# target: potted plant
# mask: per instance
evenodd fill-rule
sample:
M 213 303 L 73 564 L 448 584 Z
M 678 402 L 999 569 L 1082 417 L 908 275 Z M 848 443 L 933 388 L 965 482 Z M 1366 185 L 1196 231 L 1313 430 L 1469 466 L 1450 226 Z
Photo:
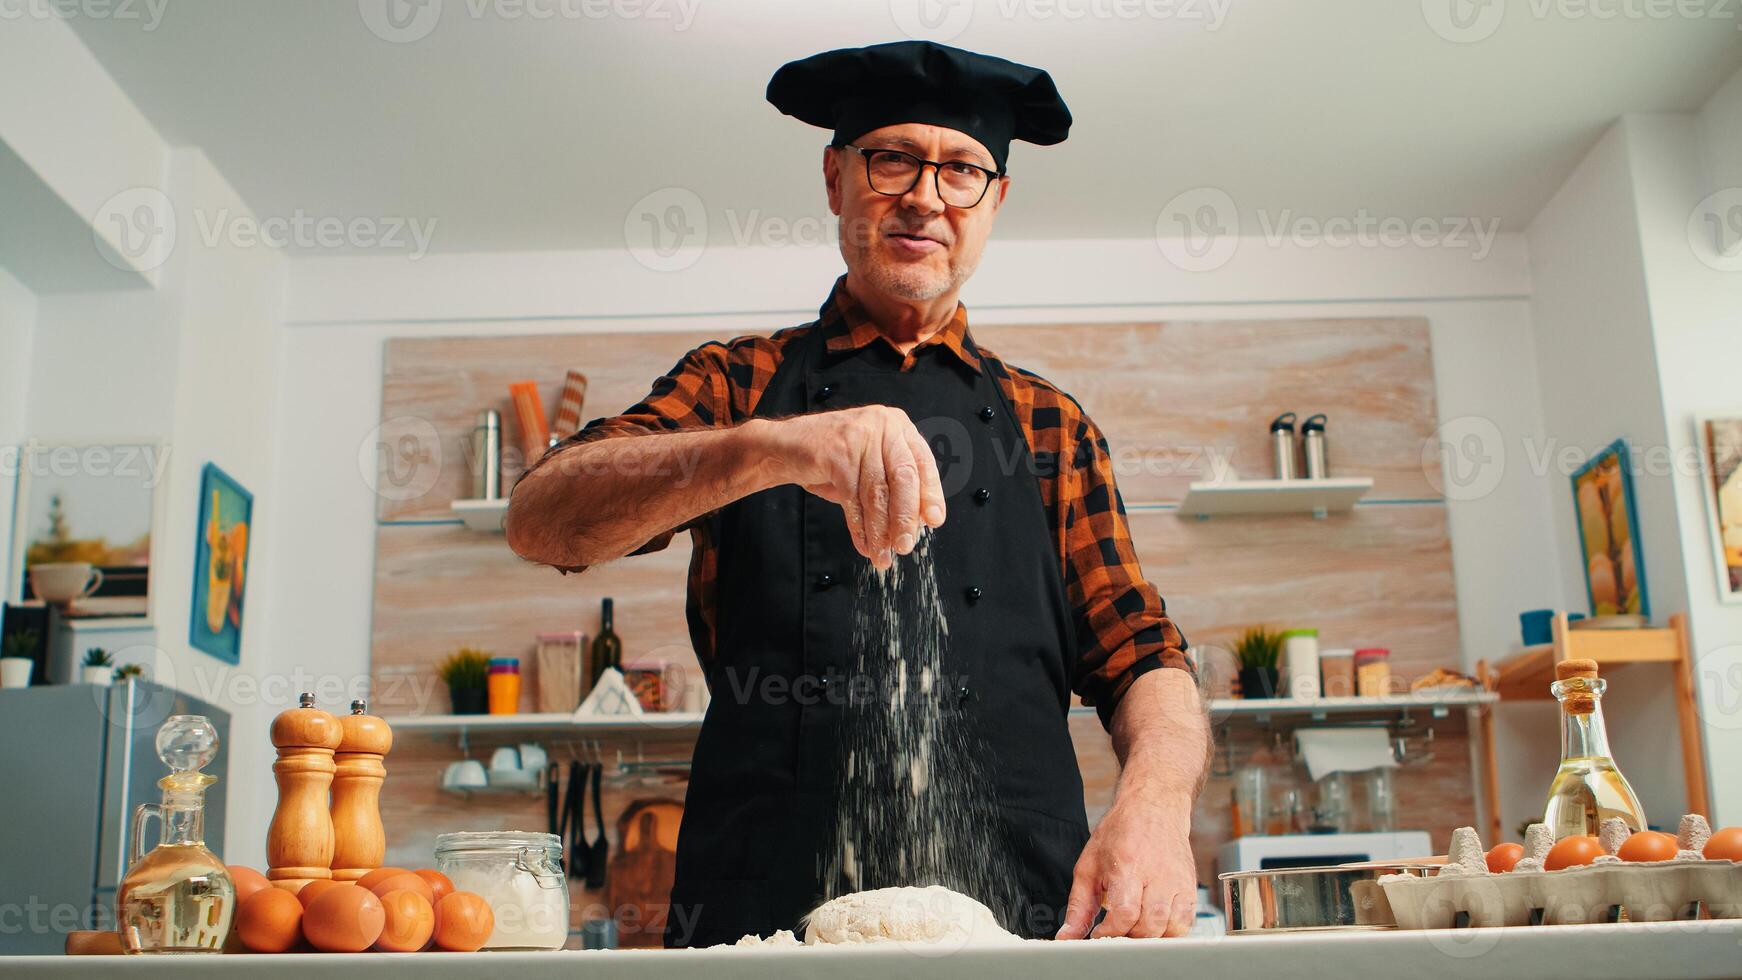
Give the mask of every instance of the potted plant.
M 145 675 L 145 667 L 141 664 L 126 664 L 116 668 L 113 673 L 113 678 L 116 682 L 125 683 L 131 683 L 136 680 L 143 680 Z
M 0 643 L 0 688 L 20 688 L 29 686 L 34 665 L 34 658 L 40 634 L 34 629 L 16 630 Z
M 111 685 L 113 662 L 111 655 L 102 647 L 92 647 L 86 651 L 81 670 L 81 675 L 83 683 L 105 686 Z
M 1254 626 L 1245 630 L 1236 641 L 1235 650 L 1240 666 L 1239 675 L 1242 698 L 1273 698 L 1278 696 L 1278 665 L 1283 643 L 1281 633 L 1264 626 Z
M 489 662 L 489 653 L 466 646 L 457 651 L 442 664 L 439 671 L 440 677 L 448 686 L 453 713 L 460 715 L 485 714 L 487 699 L 486 693 Z

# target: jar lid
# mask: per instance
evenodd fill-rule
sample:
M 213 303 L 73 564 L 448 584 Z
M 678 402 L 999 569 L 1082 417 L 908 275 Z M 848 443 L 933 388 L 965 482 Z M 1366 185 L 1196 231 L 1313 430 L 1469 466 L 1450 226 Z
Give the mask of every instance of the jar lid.
M 1354 650 L 1350 648 L 1329 648 L 1319 651 L 1320 660 L 1327 659 L 1352 658 L 1355 654 Z
M 1369 661 L 1387 659 L 1390 651 L 1386 648 L 1363 648 L 1355 650 L 1355 657 L 1357 661 Z
M 543 849 L 560 856 L 562 849 L 561 839 L 555 834 L 539 832 L 517 831 L 486 831 L 482 832 L 452 832 L 438 835 L 434 849 L 437 856 L 465 852 L 516 854 L 523 849 Z
M 1314 628 L 1295 628 L 1282 631 L 1281 635 L 1284 639 L 1295 636 L 1314 637 L 1318 637 L 1318 629 Z

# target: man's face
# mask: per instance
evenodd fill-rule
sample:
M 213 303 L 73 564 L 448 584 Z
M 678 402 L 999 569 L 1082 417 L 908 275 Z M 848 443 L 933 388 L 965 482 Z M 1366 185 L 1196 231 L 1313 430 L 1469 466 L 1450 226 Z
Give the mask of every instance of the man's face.
M 946 206 L 938 195 L 933 168 L 926 167 L 911 190 L 896 197 L 874 191 L 866 177 L 867 157 L 847 149 L 826 149 L 824 167 L 831 210 L 841 223 L 840 249 L 847 266 L 870 285 L 902 300 L 925 301 L 947 295 L 960 287 L 975 271 L 998 209 L 1008 189 L 1008 178 L 995 179 L 977 207 L 965 208 Z M 854 147 L 899 150 L 927 160 L 970 163 L 994 171 L 994 160 L 981 143 L 958 131 L 922 124 L 902 124 L 876 129 L 853 140 Z

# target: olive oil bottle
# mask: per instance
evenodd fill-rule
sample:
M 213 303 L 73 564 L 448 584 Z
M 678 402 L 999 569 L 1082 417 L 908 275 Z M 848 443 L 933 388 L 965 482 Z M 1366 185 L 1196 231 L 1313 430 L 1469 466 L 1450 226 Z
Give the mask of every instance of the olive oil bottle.
M 1550 687 L 1561 706 L 1561 762 L 1549 792 L 1544 821 L 1557 840 L 1572 835 L 1597 835 L 1603 820 L 1619 816 L 1631 831 L 1647 829 L 1645 815 L 1637 797 L 1611 756 L 1600 702 L 1608 683 L 1599 677 L 1596 661 L 1575 659 L 1556 663 L 1556 680 Z

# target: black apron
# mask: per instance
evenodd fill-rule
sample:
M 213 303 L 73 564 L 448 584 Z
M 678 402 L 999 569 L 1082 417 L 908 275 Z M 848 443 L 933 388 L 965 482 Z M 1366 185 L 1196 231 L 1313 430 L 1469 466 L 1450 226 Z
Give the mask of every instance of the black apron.
M 1049 938 L 1061 924 L 1075 861 L 1088 837 L 1082 784 L 1067 724 L 1074 656 L 1074 627 L 1029 448 L 987 364 L 977 373 L 939 344 L 921 348 L 910 371 L 900 372 L 901 354 L 879 342 L 851 352 L 829 352 L 821 324 L 795 342 L 758 403 L 757 416 L 776 417 L 876 403 L 903 408 L 935 449 L 948 515 L 930 542 L 949 635 L 944 664 L 968 726 L 989 755 L 999 826 L 985 831 L 1004 845 L 1018 901 L 1003 925 L 1022 936 Z M 788 484 L 751 495 L 711 516 L 717 551 L 716 655 L 707 675 L 712 698 L 698 738 L 682 824 L 665 939 L 667 946 L 706 946 L 791 928 L 824 897 L 823 871 L 836 820 L 843 682 L 850 669 L 854 584 L 862 565 L 839 506 Z

